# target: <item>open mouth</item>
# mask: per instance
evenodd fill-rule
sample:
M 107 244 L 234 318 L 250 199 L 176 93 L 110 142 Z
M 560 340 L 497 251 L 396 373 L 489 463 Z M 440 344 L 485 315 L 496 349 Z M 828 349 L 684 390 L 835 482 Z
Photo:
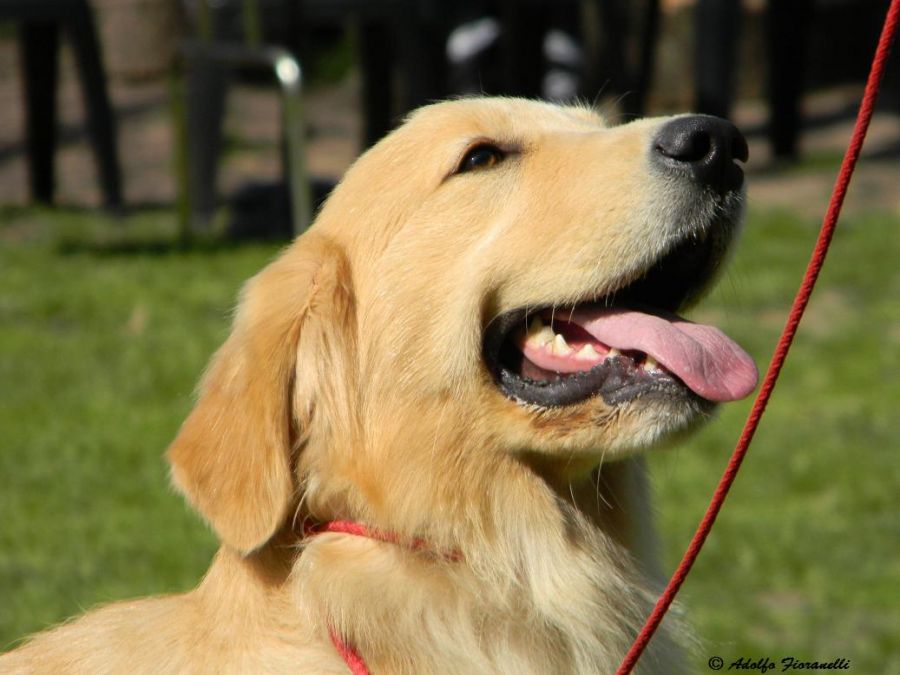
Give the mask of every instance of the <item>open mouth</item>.
M 719 402 L 741 399 L 754 390 L 759 376 L 751 356 L 717 328 L 688 321 L 675 314 L 704 291 L 714 276 L 726 246 L 715 237 L 685 239 L 655 263 L 639 279 L 606 296 L 571 305 L 513 310 L 497 317 L 487 327 L 484 340 L 484 358 L 500 390 L 515 401 L 547 407 L 568 405 L 599 395 L 610 406 L 642 398 L 692 399 Z

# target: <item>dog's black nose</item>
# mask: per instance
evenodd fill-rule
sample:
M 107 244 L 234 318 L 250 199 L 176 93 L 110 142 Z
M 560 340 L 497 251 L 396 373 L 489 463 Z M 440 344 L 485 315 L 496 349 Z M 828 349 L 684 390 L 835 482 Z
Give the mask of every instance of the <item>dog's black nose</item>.
M 655 136 L 653 148 L 654 160 L 669 171 L 688 174 L 696 183 L 710 187 L 720 193 L 739 189 L 743 182 L 743 172 L 734 160 L 745 162 L 748 158 L 748 147 L 745 138 L 733 124 L 723 119 L 702 114 L 677 118 L 665 124 Z

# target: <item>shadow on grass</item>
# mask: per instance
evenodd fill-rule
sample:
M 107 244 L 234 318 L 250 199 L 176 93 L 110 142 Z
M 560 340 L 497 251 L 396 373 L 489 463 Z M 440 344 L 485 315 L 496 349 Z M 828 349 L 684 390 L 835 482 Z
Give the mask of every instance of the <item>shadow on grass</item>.
M 801 134 L 806 131 L 817 130 L 853 120 L 857 117 L 859 106 L 859 101 L 853 101 L 832 109 L 804 114 L 802 120 L 802 127 Z M 745 136 L 754 137 L 768 135 L 770 121 L 767 119 L 756 124 L 748 125 L 741 129 Z
M 209 253 L 224 250 L 233 250 L 241 245 L 237 242 L 213 239 L 202 241 L 195 240 L 189 241 L 131 241 L 123 239 L 118 241 L 114 240 L 103 242 L 93 242 L 70 240 L 61 241 L 57 248 L 58 252 L 63 255 L 77 255 L 86 253 L 100 257 L 137 256 L 168 256 L 174 254 L 182 254 Z
M 794 158 L 773 158 L 764 164 L 752 164 L 744 169 L 748 175 L 789 175 L 799 172 L 823 170 L 838 170 L 845 153 L 841 150 L 828 150 L 816 152 L 802 151 Z M 800 139 L 807 133 L 855 121 L 861 103 L 853 101 L 833 109 L 803 114 Z M 895 161 L 900 159 L 900 139 L 883 145 L 876 150 L 865 150 L 862 158 L 866 161 Z M 769 131 L 769 119 L 741 129 L 747 137 L 765 137 Z M 897 104 L 886 104 L 882 102 L 875 112 L 893 112 Z M 848 130 L 847 141 L 850 139 Z
M 248 184 L 237 191 L 206 228 L 188 231 L 181 225 L 175 206 L 163 203 L 132 204 L 120 209 L 97 209 L 80 206 L 0 206 L 0 241 L 20 243 L 37 242 L 48 245 L 61 255 L 132 256 L 163 256 L 175 254 L 210 253 L 252 245 L 287 243 L 295 236 L 290 225 L 289 199 L 283 185 L 273 184 Z M 317 181 L 313 185 L 315 209 L 320 208 L 334 184 Z
M 186 236 L 179 226 L 175 208 L 165 204 L 138 204 L 114 211 L 77 206 L 0 206 L 0 246 L 4 243 L 23 245 L 35 244 L 48 247 L 62 255 L 86 254 L 102 256 L 121 255 L 167 255 L 175 253 L 205 252 L 234 247 L 244 243 L 211 233 Z

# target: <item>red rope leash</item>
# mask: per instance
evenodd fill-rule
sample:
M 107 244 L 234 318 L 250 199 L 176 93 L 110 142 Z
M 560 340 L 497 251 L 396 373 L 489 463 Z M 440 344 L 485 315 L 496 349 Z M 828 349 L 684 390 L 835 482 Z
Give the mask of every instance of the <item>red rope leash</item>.
M 795 297 L 791 310 L 760 389 L 733 454 L 717 487 L 708 508 L 695 533 L 679 565 L 617 671 L 617 675 L 625 675 L 631 672 L 658 627 L 693 565 L 714 523 L 739 469 L 768 402 L 827 254 L 851 177 L 858 159 L 874 109 L 885 67 L 900 15 L 900 0 L 891 0 L 869 75 L 853 133 L 839 172 L 821 230 L 801 285 Z

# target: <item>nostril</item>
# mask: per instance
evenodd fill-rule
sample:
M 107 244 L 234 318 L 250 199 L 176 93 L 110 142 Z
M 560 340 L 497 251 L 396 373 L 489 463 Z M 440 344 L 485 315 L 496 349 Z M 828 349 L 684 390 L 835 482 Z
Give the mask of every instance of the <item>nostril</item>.
M 688 133 L 681 133 L 665 138 L 661 138 L 657 144 L 657 149 L 662 155 L 681 162 L 693 163 L 703 161 L 708 155 L 712 148 L 712 140 L 709 134 L 702 130 L 695 129 Z

